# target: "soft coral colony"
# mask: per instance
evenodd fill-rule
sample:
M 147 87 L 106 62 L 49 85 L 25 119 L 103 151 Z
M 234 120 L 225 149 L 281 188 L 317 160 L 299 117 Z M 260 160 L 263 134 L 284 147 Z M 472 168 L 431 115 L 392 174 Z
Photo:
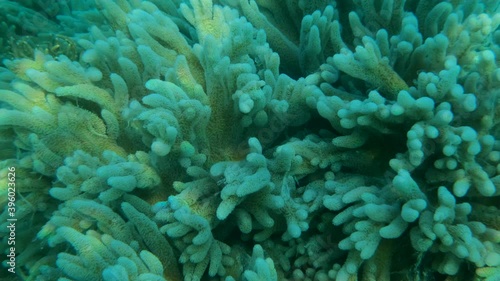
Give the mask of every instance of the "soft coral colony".
M 368 0 L 346 1 L 183 0 L 98 0 L 94 1 L 19 1 L 3 1 L 0 8 L 3 66 L 0 70 L 0 162 L 2 205 L 7 203 L 5 175 L 10 167 L 16 167 L 16 265 L 16 274 L 25 280 L 249 280 L 449 280 L 500 280 L 500 102 L 500 10 L 498 1 Z M 2 253 L 8 253 L 6 207 L 1 215 Z

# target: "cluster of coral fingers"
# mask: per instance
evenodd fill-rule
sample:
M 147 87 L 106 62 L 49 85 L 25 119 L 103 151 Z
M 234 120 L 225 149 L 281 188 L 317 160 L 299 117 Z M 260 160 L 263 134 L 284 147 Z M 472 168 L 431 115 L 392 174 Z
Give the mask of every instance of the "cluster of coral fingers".
M 376 281 L 500 281 L 500 2 L 493 0 L 316 0 L 90 0 L 80 1 L 2 0 L 0 4 L 0 224 L 1 275 L 14 280 L 47 281 L 205 281 Z

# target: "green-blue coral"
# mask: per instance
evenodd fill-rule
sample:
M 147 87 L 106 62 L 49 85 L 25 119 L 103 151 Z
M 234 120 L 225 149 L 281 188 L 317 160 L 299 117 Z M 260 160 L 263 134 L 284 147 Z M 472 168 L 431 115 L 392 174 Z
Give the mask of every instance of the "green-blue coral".
M 340 281 L 399 280 L 500 281 L 500 2 L 496 0 L 357 0 L 351 1 L 335 0 L 171 0 L 19 1 L 3 0 L 0 5 L 0 193 L 3 276 L 25 280 L 123 281 L 128 280 L 235 280 L 250 281 L 293 280 Z

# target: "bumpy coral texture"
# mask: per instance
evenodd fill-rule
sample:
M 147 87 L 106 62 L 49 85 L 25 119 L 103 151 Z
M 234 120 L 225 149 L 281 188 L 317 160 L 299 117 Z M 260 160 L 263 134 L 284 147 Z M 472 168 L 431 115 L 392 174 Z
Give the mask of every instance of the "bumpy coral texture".
M 8 168 L 16 167 L 16 273 L 22 280 L 186 280 L 318 280 L 449 280 L 491 281 L 500 279 L 500 14 L 499 1 L 431 0 L 316 0 L 185 0 L 6 1 L 0 3 L 0 49 L 3 60 L 0 70 L 0 182 L 2 206 L 6 206 Z M 1 251 L 8 253 L 7 207 L 0 216 Z

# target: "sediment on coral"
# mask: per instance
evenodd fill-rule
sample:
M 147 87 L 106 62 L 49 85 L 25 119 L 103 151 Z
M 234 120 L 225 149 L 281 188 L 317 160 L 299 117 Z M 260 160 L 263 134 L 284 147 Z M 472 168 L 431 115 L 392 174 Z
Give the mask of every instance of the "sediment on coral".
M 14 266 L 9 255 L 1 270 L 20 280 L 186 280 L 243 280 L 365 281 L 374 280 L 460 280 L 489 281 L 500 279 L 500 67 L 500 4 L 496 1 L 359 0 L 353 1 L 174 0 L 4 1 L 0 5 L 0 185 L 2 254 L 16 253 Z M 9 218 L 17 218 L 15 234 L 9 227 Z

